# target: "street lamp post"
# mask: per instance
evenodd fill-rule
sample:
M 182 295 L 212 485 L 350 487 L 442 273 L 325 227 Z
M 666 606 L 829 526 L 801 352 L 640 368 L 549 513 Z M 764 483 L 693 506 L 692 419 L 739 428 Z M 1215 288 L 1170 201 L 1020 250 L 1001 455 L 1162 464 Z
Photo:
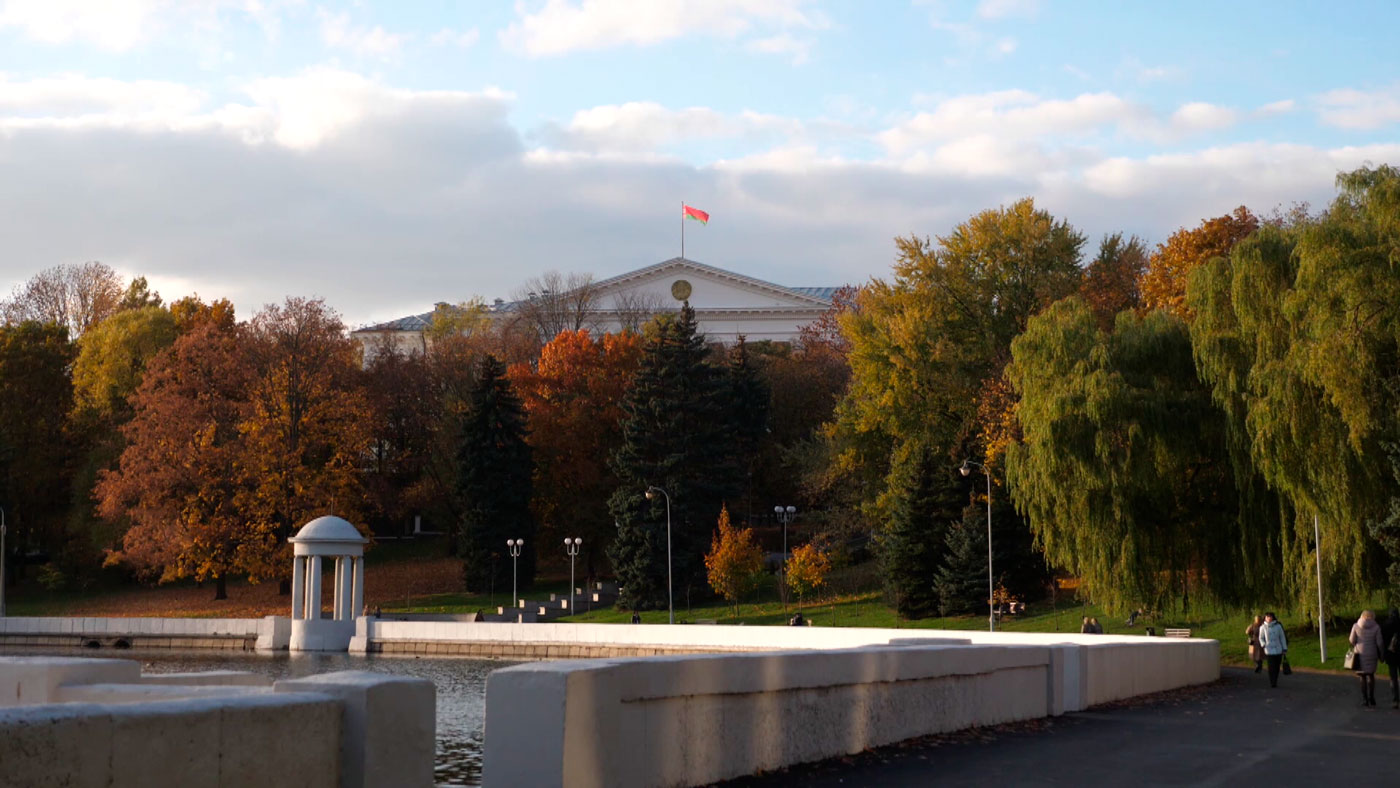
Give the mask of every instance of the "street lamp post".
M 569 594 L 569 615 L 574 616 L 577 612 L 575 606 L 575 560 L 579 553 L 582 541 L 581 538 L 566 538 L 564 540 L 565 549 L 570 558 L 571 578 Z
M 776 505 L 774 509 L 774 514 L 783 526 L 783 543 L 782 562 L 780 566 L 780 573 L 784 582 L 786 577 L 786 562 L 788 558 L 787 537 L 787 527 L 795 517 L 797 510 L 795 506 L 789 505 Z M 785 610 L 786 590 L 785 581 L 781 590 Z
M 988 576 L 989 632 L 995 632 L 995 618 L 993 574 L 992 534 L 991 503 L 991 480 L 989 472 L 984 464 L 969 460 L 965 460 L 959 470 L 965 478 L 971 474 L 971 466 L 975 465 L 982 470 L 987 481 L 987 530 L 988 552 Z
M 6 561 L 5 544 L 6 529 L 4 508 L 0 507 L 0 618 L 5 617 L 5 565 Z
M 1317 573 L 1318 601 L 1318 617 L 1320 661 L 1325 663 L 1327 659 L 1325 620 L 1324 619 L 1322 577 L 1320 531 L 1318 517 L 1315 513 L 1314 518 L 1316 567 Z M 3 606 L 0 604 L 0 615 L 3 615 Z
M 672 571 L 671 519 L 671 501 L 669 495 L 664 489 L 654 486 L 649 486 L 645 492 L 647 500 L 654 500 L 655 495 L 659 493 L 665 497 L 667 517 L 667 560 L 668 582 L 668 619 L 670 624 L 674 624 L 673 588 Z
M 519 608 L 518 587 L 518 559 L 523 549 L 524 539 L 508 539 L 507 542 L 508 549 L 513 560 L 513 577 L 511 606 L 514 610 Z M 517 613 L 517 623 L 521 618 L 520 613 Z

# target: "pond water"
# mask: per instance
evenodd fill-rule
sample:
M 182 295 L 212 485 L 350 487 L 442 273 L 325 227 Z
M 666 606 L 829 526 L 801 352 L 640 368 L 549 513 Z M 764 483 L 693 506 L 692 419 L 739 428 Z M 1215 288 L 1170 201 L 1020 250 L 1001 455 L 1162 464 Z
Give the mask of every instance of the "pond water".
M 0 654 L 27 656 L 51 655 L 117 658 L 141 661 L 144 674 L 219 670 L 237 670 L 263 674 L 278 680 L 348 670 L 363 670 L 428 679 L 436 686 L 436 718 L 437 736 L 435 773 L 438 786 L 480 786 L 487 673 L 518 662 L 459 658 L 420 658 L 409 656 L 356 655 L 325 653 L 268 654 L 214 651 L 41 649 L 5 648 Z

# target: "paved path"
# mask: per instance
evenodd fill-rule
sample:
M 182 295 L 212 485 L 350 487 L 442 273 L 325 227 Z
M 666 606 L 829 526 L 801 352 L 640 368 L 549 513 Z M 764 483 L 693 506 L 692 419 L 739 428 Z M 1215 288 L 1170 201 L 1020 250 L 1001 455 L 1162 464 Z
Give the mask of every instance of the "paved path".
M 730 783 L 735 786 L 910 786 L 1161 785 L 1400 786 L 1400 711 L 1391 709 L 1388 677 L 1377 676 L 1377 709 L 1363 709 L 1358 682 L 1353 676 L 1296 672 L 1280 678 L 1280 688 L 1270 689 L 1265 675 L 1227 667 L 1218 683 L 1042 721 L 940 737 Z

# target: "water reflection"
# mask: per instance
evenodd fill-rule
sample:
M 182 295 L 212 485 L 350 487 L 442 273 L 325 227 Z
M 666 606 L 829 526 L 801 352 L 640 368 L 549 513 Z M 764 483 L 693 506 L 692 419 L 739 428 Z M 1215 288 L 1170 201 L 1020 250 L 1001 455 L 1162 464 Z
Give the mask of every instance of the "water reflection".
M 517 662 L 458 658 L 422 658 L 399 656 L 301 653 L 262 654 L 243 652 L 148 650 L 21 649 L 0 649 L 0 654 L 35 656 L 42 654 L 132 659 L 141 661 L 145 674 L 218 670 L 238 670 L 263 674 L 275 679 L 300 677 L 346 670 L 363 670 L 428 679 L 435 684 L 437 696 L 436 718 L 437 732 L 435 773 L 438 786 L 480 786 L 485 706 L 485 685 L 488 672 Z

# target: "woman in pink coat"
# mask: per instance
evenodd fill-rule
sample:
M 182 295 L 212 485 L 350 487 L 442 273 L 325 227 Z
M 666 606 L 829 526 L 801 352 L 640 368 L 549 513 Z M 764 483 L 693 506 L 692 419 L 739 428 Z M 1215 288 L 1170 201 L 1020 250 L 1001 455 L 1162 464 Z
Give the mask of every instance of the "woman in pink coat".
M 1381 628 L 1376 621 L 1374 612 L 1366 609 L 1352 628 L 1349 637 L 1349 641 L 1355 652 L 1354 670 L 1360 678 L 1363 697 L 1363 705 L 1367 707 L 1375 707 L 1375 673 L 1382 653 L 1385 647 L 1382 640 Z
M 1252 623 L 1246 631 L 1249 647 L 1249 659 L 1255 663 L 1255 673 L 1260 673 L 1264 660 L 1264 653 L 1259 637 L 1260 630 L 1263 626 L 1264 620 L 1262 616 L 1256 615 Z

